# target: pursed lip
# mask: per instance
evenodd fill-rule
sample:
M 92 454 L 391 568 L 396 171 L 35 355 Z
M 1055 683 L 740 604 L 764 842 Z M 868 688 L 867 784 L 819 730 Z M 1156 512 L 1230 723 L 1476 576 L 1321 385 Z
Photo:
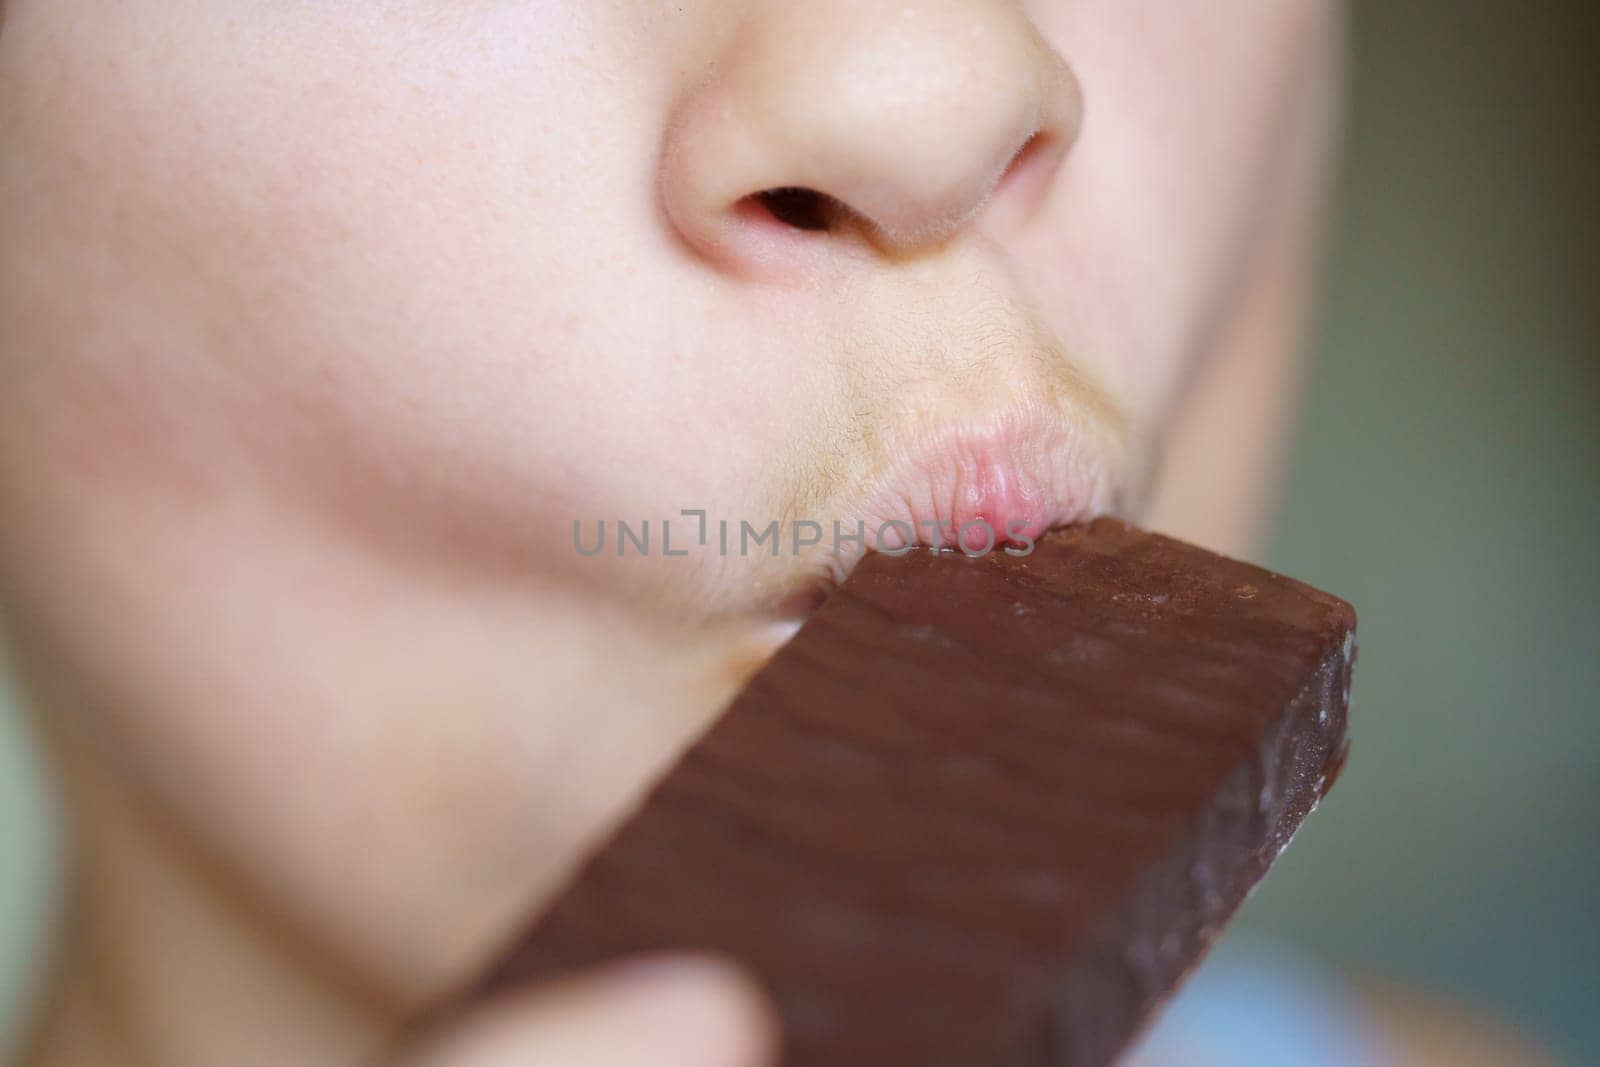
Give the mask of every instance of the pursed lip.
M 1113 504 L 1118 483 L 1102 437 L 1068 414 L 1045 412 L 1034 406 L 1008 412 L 982 425 L 949 425 L 914 441 L 894 469 L 886 472 L 862 508 L 870 529 L 895 521 L 916 529 L 915 544 L 983 551 L 991 542 L 1014 543 L 1034 540 L 1049 528 L 1082 520 Z
M 980 554 L 1009 547 L 1023 550 L 1049 529 L 1084 521 L 1124 506 L 1129 451 L 1122 418 L 1097 390 L 1087 386 L 1013 399 L 998 408 L 925 418 L 918 428 L 896 435 L 881 459 L 842 499 L 831 518 L 859 540 L 826 538 L 810 561 L 811 590 L 800 598 L 816 602 L 850 573 L 867 551 L 899 551 L 915 546 Z

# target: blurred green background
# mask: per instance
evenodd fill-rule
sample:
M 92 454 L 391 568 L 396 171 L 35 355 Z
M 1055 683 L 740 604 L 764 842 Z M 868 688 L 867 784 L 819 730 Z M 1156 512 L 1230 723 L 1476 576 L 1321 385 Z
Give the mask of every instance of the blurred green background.
M 1343 967 L 1421 984 L 1465 999 L 1534 1033 L 1576 1062 L 1596 1062 L 1600 1036 L 1600 442 L 1600 4 L 1544 0 L 1520 4 L 1472 0 L 1374 0 L 1356 5 L 1349 158 L 1319 357 L 1270 562 L 1347 597 L 1359 608 L 1361 641 L 1351 759 L 1337 788 L 1248 906 L 1241 927 L 1288 939 Z
M 1594 0 L 1364 0 L 1353 7 L 1353 94 L 1345 183 L 1318 362 L 1270 563 L 1353 600 L 1362 618 L 1353 755 L 1338 788 L 1249 905 L 1237 929 L 1293 944 L 1345 971 L 1410 983 L 1463 1000 L 1585 1063 L 1600 1041 L 1600 697 L 1600 213 L 1600 20 Z M 27 961 L 36 956 L 56 864 L 50 821 L 20 722 L 0 705 L 0 1035 L 19 1001 Z

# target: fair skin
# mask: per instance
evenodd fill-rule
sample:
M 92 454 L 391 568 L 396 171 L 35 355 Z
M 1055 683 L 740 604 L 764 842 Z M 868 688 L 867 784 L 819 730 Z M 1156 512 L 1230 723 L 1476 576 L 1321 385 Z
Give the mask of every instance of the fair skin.
M 909 521 L 925 540 L 975 516 L 1030 532 L 1114 510 L 1230 551 L 1249 552 L 1280 456 L 1333 119 L 1338 25 L 1332 0 L 892 0 L 375 0 L 337 4 L 202 0 L 2 0 L 0 30 L 0 592 L 7 642 L 61 772 L 78 856 L 71 917 L 31 1057 L 38 1065 L 359 1063 L 488 962 L 852 561 L 825 542 L 797 554 L 577 555 L 572 524 L 708 513 L 712 520 Z M 513 997 L 385 1054 L 414 1065 L 767 1063 L 775 1036 L 757 992 L 722 963 L 686 960 L 640 965 Z M 806 188 L 797 212 L 759 193 Z

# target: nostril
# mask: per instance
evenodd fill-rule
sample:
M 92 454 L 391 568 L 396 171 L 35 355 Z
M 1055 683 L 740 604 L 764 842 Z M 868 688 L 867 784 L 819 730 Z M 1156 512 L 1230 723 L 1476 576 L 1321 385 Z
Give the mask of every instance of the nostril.
M 1047 139 L 1045 133 L 1034 133 L 1017 151 L 1010 160 L 997 185 L 1003 187 L 1023 180 L 1036 162 L 1044 153 Z
M 1069 142 L 1049 131 L 1037 131 L 1013 155 L 993 189 L 990 212 L 990 220 L 1001 227 L 1018 225 L 1029 217 L 1046 199 L 1055 185 L 1054 177 Z
M 811 189 L 800 187 L 781 187 L 760 192 L 749 198 L 777 220 L 793 228 L 806 231 L 829 231 L 839 216 L 841 205 L 830 196 Z

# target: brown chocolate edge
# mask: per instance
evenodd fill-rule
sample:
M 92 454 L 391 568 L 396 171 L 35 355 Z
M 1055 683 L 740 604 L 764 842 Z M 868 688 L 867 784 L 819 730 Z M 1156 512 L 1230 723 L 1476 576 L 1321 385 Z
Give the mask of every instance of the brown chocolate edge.
M 1320 594 L 1338 604 L 1349 627 L 1346 643 L 1327 652 L 1278 725 L 1264 738 L 1255 758 L 1232 770 L 1199 817 L 1201 826 L 1176 841 L 1178 846 L 1141 875 L 1117 909 L 1099 921 L 1083 955 L 1057 989 L 1053 1014 L 1025 1040 L 1010 1067 L 1055 1067 L 1111 1063 L 1139 1037 L 1202 962 L 1227 923 L 1256 888 L 1335 780 L 1346 758 L 1349 694 L 1355 655 L 1354 611 L 1342 601 Z M 1269 768 L 1294 764 L 1293 787 L 1262 804 L 1270 792 Z M 1179 923 L 1170 923 L 1171 899 L 1186 896 L 1190 902 Z M 1214 885 L 1198 871 L 1232 872 L 1226 885 Z M 1244 862 L 1228 862 L 1228 852 L 1249 852 Z M 1148 930 L 1165 927 L 1161 941 L 1153 941 Z

